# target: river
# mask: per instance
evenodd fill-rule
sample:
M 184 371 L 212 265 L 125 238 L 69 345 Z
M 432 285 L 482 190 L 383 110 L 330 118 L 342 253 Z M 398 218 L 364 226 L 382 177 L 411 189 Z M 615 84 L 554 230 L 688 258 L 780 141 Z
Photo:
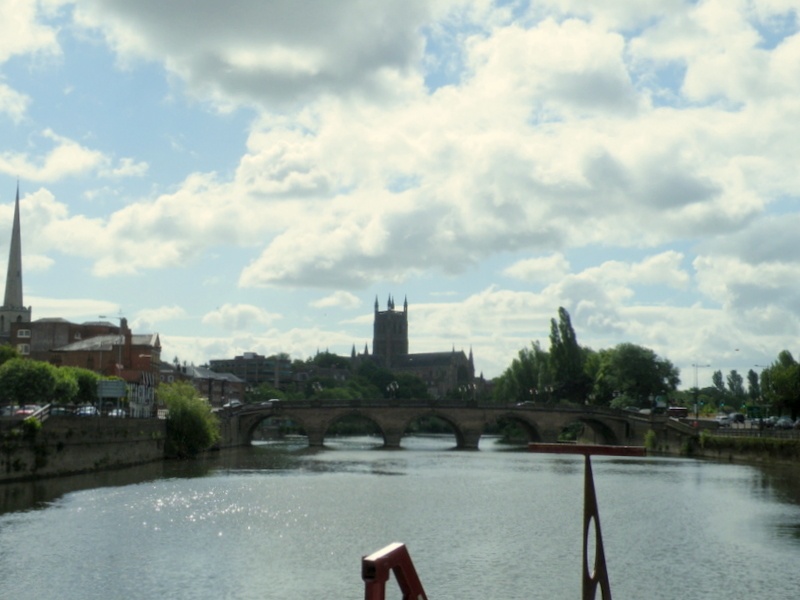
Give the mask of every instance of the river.
M 302 442 L 278 442 L 222 453 L 202 462 L 158 464 L 104 474 L 0 486 L 0 598 L 77 600 L 140 599 L 356 599 L 364 596 L 359 559 L 395 540 L 406 543 L 430 600 L 580 599 L 583 458 L 511 451 L 486 438 L 477 452 L 452 450 L 452 437 L 404 437 L 402 450 L 379 450 L 372 438 L 329 439 L 326 449 L 307 449 Z M 592 462 L 612 591 L 616 600 L 745 599 L 795 600 L 800 590 L 800 485 L 796 470 L 735 465 L 685 459 L 595 457 Z M 394 581 L 386 598 L 400 598 Z

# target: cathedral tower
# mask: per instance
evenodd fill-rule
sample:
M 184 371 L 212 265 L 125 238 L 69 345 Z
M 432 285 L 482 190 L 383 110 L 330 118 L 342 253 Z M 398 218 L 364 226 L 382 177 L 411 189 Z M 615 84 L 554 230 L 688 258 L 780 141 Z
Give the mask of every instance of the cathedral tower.
M 376 296 L 373 335 L 373 355 L 379 358 L 382 362 L 384 367 L 390 368 L 398 358 L 407 356 L 409 347 L 408 336 L 408 309 L 407 298 L 404 302 L 402 311 L 395 310 L 394 299 L 390 296 L 387 303 L 387 310 L 379 311 L 378 301 Z
M 21 255 L 21 232 L 19 210 L 19 183 L 17 188 L 8 263 L 4 302 L 0 309 L 0 338 L 9 338 L 11 324 L 15 322 L 31 322 L 31 308 L 24 307 L 23 302 L 22 270 Z

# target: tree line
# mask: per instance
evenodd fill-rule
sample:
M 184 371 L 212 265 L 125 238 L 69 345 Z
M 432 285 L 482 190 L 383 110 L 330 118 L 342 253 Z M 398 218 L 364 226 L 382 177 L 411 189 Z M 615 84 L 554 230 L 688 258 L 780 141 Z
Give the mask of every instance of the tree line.
M 67 405 L 96 404 L 98 399 L 97 392 L 97 381 L 105 378 L 90 370 L 76 367 L 58 367 L 48 363 L 19 357 L 16 350 L 8 346 L 0 346 L 0 404 L 21 406 L 28 405 L 41 405 L 51 403 Z
M 758 407 L 761 413 L 800 415 L 800 364 L 788 350 L 782 350 L 772 364 L 762 367 L 760 375 L 752 368 L 744 377 L 734 369 L 725 376 L 719 370 L 712 373 L 712 386 L 704 389 L 678 390 L 680 371 L 667 359 L 659 356 L 651 349 L 631 343 L 621 343 L 612 348 L 597 351 L 579 344 L 566 309 L 559 307 L 557 319 L 551 319 L 549 349 L 545 350 L 537 340 L 528 348 L 523 348 L 502 375 L 495 380 L 493 399 L 497 402 L 558 402 L 562 401 L 620 408 L 630 407 L 651 408 L 663 397 L 664 402 L 698 409 L 703 415 Z
M 612 348 L 597 351 L 579 344 L 567 310 L 559 306 L 557 319 L 551 319 L 549 349 L 545 350 L 538 341 L 532 342 L 530 348 L 522 348 L 511 364 L 495 382 L 493 397 L 496 402 L 558 402 L 562 401 L 600 406 L 649 408 L 659 399 L 675 392 L 680 382 L 679 371 L 668 359 L 660 357 L 649 348 L 630 343 L 622 343 Z

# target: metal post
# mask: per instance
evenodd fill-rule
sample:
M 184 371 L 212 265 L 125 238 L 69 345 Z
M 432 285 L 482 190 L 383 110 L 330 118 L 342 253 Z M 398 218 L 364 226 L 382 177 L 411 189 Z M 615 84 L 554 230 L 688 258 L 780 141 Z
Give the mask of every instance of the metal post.
M 590 460 L 591 455 L 632 456 L 646 456 L 645 448 L 629 446 L 610 446 L 579 444 L 552 444 L 530 443 L 528 449 L 533 452 L 559 454 L 583 454 L 585 459 L 584 496 L 582 591 L 582 600 L 594 600 L 599 585 L 603 600 L 612 599 L 605 557 L 597 503 Z M 594 564 L 589 566 L 589 544 L 592 532 L 594 536 Z

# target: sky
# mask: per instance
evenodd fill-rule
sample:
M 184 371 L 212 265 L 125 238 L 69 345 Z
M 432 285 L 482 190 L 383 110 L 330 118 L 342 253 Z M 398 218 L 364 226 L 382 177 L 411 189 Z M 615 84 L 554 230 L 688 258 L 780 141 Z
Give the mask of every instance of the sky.
M 548 348 L 550 323 L 562 305 L 569 311 L 579 343 L 597 350 L 628 342 L 648 347 L 681 369 L 682 387 L 707 384 L 714 370 L 746 372 L 771 363 L 784 348 L 800 355 L 800 209 L 800 38 L 797 0 L 509 0 L 336 0 L 0 0 L 0 261 L 7 258 L 17 181 L 21 200 L 24 299 L 35 319 L 59 317 L 75 322 L 127 318 L 135 333 L 159 333 L 164 357 L 199 364 L 249 351 L 305 359 L 323 350 L 345 355 L 371 345 L 374 302 L 409 300 L 410 352 L 473 350 L 476 372 L 495 378 L 534 340 Z

